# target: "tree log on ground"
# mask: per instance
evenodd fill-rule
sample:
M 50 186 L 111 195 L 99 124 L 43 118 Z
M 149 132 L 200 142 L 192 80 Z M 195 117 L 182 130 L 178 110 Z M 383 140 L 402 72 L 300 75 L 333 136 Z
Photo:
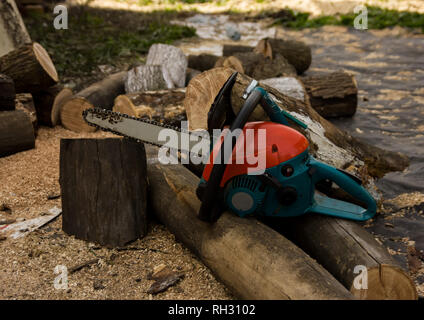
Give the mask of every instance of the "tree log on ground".
M 33 126 L 34 130 L 34 135 L 36 136 L 37 135 L 38 127 L 38 122 L 37 115 L 32 95 L 29 93 L 20 93 L 16 95 L 15 100 L 15 105 L 17 110 L 21 110 L 27 114 Z
M 301 79 L 308 93 L 312 107 L 324 118 L 343 117 L 353 116 L 355 114 L 357 107 L 357 98 L 358 90 L 356 81 L 354 75 L 341 71 L 330 73 L 330 74 L 306 77 Z
M 294 40 L 287 40 L 271 38 L 267 38 L 259 41 L 255 49 L 255 52 L 259 52 L 270 58 L 275 59 L 276 54 L 280 54 L 286 58 L 288 62 L 296 68 L 298 74 L 302 74 L 304 72 L 308 69 L 312 61 L 311 48 L 303 42 Z
M 31 40 L 18 9 L 14 0 L 2 0 L 0 3 L 0 57 L 22 46 L 23 45 L 31 42 Z
M 365 184 L 372 182 L 370 177 L 381 177 L 386 173 L 405 169 L 409 163 L 408 157 L 400 153 L 384 150 L 365 143 L 353 137 L 346 132 L 342 131 L 320 116 L 309 104 L 283 94 L 277 90 L 260 82 L 260 85 L 274 97 L 276 103 L 294 116 L 308 125 L 309 129 L 305 130 L 296 124 L 289 121 L 291 126 L 304 134 L 309 139 L 311 152 L 317 159 L 341 169 L 345 169 L 361 176 Z M 211 105 L 222 86 L 234 70 L 226 68 L 217 68 L 202 73 L 193 79 L 187 88 L 184 103 L 186 110 L 190 130 L 197 129 L 207 129 L 207 114 Z M 237 114 L 243 104 L 242 94 L 252 79 L 245 75 L 239 73 L 232 91 L 231 99 L 234 110 Z M 261 107 L 257 107 L 249 119 L 250 121 L 269 120 Z M 378 194 L 372 194 L 378 198 Z
M 33 94 L 34 102 L 37 113 L 39 123 L 48 126 L 53 127 L 60 124 L 60 112 L 62 107 L 67 100 L 72 97 L 73 94 L 71 89 L 67 88 L 64 88 L 60 85 L 56 85 L 45 90 Z
M 262 54 L 253 52 L 245 52 L 241 53 L 235 53 L 234 56 L 220 58 L 215 65 L 215 67 L 227 67 L 232 68 L 239 72 L 250 76 L 258 80 L 263 79 L 284 76 L 292 76 L 296 75 L 296 70 L 282 55 L 278 54 L 272 59 L 263 56 Z
M 114 111 L 140 118 L 147 118 L 170 125 L 180 127 L 182 121 L 186 120 L 186 115 L 183 103 L 185 95 L 185 88 L 180 88 L 178 89 L 172 89 L 157 91 L 149 91 L 137 93 L 121 95 L 116 98 L 113 110 Z
M 167 84 L 164 78 L 162 66 L 158 65 L 142 65 L 129 70 L 125 81 L 125 92 L 129 94 L 138 92 L 143 91 L 156 90 L 160 90 L 167 89 Z
M 5 111 L 14 110 L 15 108 L 15 88 L 14 84 L 13 79 L 4 74 L 0 74 L 0 111 Z
M 194 69 L 201 71 L 205 71 L 213 68 L 216 63 L 219 58 L 220 60 L 220 56 L 217 56 L 209 54 L 201 54 L 197 55 L 189 55 L 188 58 L 188 67 Z
M 4 73 L 13 79 L 15 84 L 15 89 L 17 93 L 35 93 L 44 89 L 46 89 L 58 82 L 59 78 L 53 62 L 45 49 L 38 43 L 34 42 L 34 43 L 22 46 L 1 57 L 0 58 L 0 73 Z
M 146 59 L 146 65 L 158 65 L 162 66 L 163 75 L 168 89 L 175 88 L 180 88 L 185 86 L 186 71 L 188 64 L 187 58 L 181 49 L 177 47 L 171 45 L 159 44 L 154 44 L 150 47 L 148 55 Z
M 23 110 L 15 110 L 13 111 L 6 111 L 0 112 L 0 157 L 10 155 L 22 151 L 34 148 L 35 146 L 35 138 L 33 126 L 29 117 Z
M 310 214 L 301 217 L 268 221 L 270 225 L 280 231 L 324 267 L 359 299 L 381 300 L 386 299 L 417 299 L 417 292 L 414 284 L 408 275 L 381 244 L 376 241 L 373 236 L 357 223 L 352 221 L 314 214 Z M 355 266 L 365 266 L 368 278 L 368 289 L 356 289 L 353 281 L 363 270 L 355 272 Z
M 253 52 L 254 47 L 249 46 L 245 45 L 240 45 L 224 44 L 223 47 L 223 53 L 222 55 L 227 57 L 230 56 L 234 55 L 236 53 L 249 52 Z
M 180 241 L 191 250 L 213 271 L 216 276 L 240 298 L 245 299 L 351 299 L 351 294 L 323 268 L 298 248 L 280 234 L 254 219 L 243 219 L 226 212 L 213 226 L 196 218 L 201 203 L 197 198 L 195 192 L 199 179 L 184 167 L 180 165 L 163 165 L 157 162 L 157 148 L 146 146 L 148 157 L 149 197 L 153 210 L 159 219 L 176 237 Z
M 62 139 L 60 147 L 60 178 L 63 220 L 62 227 L 66 233 L 80 239 L 96 242 L 100 244 L 113 247 L 122 246 L 145 235 L 147 231 L 147 211 L 146 207 L 147 199 L 147 187 L 146 156 L 144 145 L 124 139 Z
M 67 100 L 63 105 L 60 111 L 60 117 L 62 125 L 67 129 L 77 132 L 94 132 L 96 128 L 88 125 L 84 120 L 82 116 L 83 111 L 89 108 L 99 108 L 111 110 L 113 106 L 115 98 L 119 95 L 125 93 L 125 86 L 124 84 L 127 72 L 123 71 L 109 76 L 101 81 L 93 84 Z

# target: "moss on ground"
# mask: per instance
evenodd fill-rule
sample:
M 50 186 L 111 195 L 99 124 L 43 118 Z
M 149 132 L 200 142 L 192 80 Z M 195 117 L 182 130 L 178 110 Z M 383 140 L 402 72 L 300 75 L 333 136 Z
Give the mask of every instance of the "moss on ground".
M 177 14 L 171 11 L 163 12 L 143 13 L 127 11 L 98 9 L 87 7 L 70 7 L 68 17 L 68 29 L 56 30 L 53 25 L 54 15 L 50 13 L 41 15 L 35 15 L 23 18 L 33 40 L 42 44 L 50 54 L 60 76 L 65 77 L 79 77 L 90 74 L 99 65 L 109 65 L 116 66 L 140 63 L 150 47 L 153 43 L 171 43 L 176 40 L 196 35 L 193 28 L 169 24 L 169 22 Z

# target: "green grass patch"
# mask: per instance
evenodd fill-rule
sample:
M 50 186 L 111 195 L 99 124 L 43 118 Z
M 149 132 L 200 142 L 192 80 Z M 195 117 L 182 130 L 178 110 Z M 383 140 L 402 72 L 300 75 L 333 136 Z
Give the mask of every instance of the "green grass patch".
M 303 28 L 315 28 L 327 25 L 341 25 L 353 27 L 353 22 L 357 15 L 353 13 L 336 15 L 337 16 L 323 16 L 312 18 L 309 13 L 302 12 L 298 12 L 288 9 L 279 12 L 279 17 L 276 18 L 274 25 L 281 25 L 288 28 L 302 29 Z M 389 27 L 399 26 L 409 28 L 419 28 L 424 34 L 424 15 L 416 12 L 407 12 L 378 8 L 380 7 L 369 6 L 371 7 L 367 7 L 368 13 L 368 29 L 381 29 Z
M 117 66 L 124 64 L 129 65 L 141 62 L 152 43 L 171 43 L 176 40 L 196 35 L 193 28 L 169 24 L 170 19 L 174 17 L 174 12 L 151 13 L 147 14 L 134 12 L 105 10 L 75 7 L 69 9 L 68 22 L 68 29 L 56 30 L 53 25 L 54 16 L 49 14 L 34 16 L 25 18 L 25 22 L 32 39 L 42 44 L 50 54 L 60 76 L 77 77 L 88 75 L 99 65 L 107 64 Z

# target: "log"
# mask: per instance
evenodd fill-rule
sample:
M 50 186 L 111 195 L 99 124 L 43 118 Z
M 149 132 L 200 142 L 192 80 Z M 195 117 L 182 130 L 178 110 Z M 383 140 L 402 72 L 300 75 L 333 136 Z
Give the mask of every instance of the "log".
M 188 64 L 187 58 L 181 49 L 177 47 L 171 45 L 159 44 L 154 44 L 150 47 L 146 61 L 146 65 L 158 65 L 162 66 L 163 75 L 167 85 L 167 89 L 176 88 L 180 88 L 185 86 L 186 71 Z
M 62 206 L 62 228 L 68 235 L 73 235 L 77 238 L 98 243 L 110 247 L 118 247 L 144 236 L 147 232 L 147 219 L 146 198 L 147 186 L 146 157 L 144 145 L 124 139 L 107 138 L 109 139 L 62 139 L 60 146 L 60 179 Z
M 2 0 L 0 3 L 0 57 L 22 46 L 23 45 L 31 42 L 31 40 L 18 9 L 14 0 Z
M 53 127 L 60 124 L 60 112 L 62 107 L 67 100 L 72 97 L 73 93 L 71 89 L 67 88 L 64 88 L 60 85 L 56 85 L 45 90 L 33 94 L 35 108 L 36 108 L 38 120 L 40 124 L 48 126 Z
M 200 205 L 195 193 L 199 179 L 187 169 L 180 164 L 164 165 L 157 162 L 157 148 L 146 146 L 148 157 L 149 199 L 156 216 L 176 237 L 180 241 L 200 258 L 203 262 L 238 298 L 245 299 L 350 299 L 352 295 L 322 267 L 284 237 L 275 231 L 254 219 L 242 219 L 226 211 L 215 224 L 211 225 L 198 219 L 197 215 Z
M 14 84 L 13 79 L 4 74 L 0 74 L 0 111 L 4 111 L 13 110 L 15 109 L 15 88 Z
M 181 127 L 181 121 L 186 121 L 186 115 L 183 103 L 185 95 L 185 89 L 180 88 L 178 89 L 172 89 L 157 91 L 149 91 L 137 93 L 121 95 L 116 98 L 113 110 L 114 111 L 140 118 L 148 118 L 163 123 L 174 126 Z
M 235 53 L 252 52 L 254 48 L 254 47 L 249 46 L 245 45 L 240 45 L 224 44 L 223 47 L 223 53 L 222 55 L 227 57 L 230 56 L 234 55 Z
M 142 91 L 157 90 L 167 89 L 167 84 L 165 80 L 163 75 L 162 66 L 158 65 L 142 65 L 129 70 L 125 82 L 125 93 L 133 93 Z
M 16 109 L 21 110 L 27 114 L 33 126 L 34 130 L 34 135 L 37 136 L 38 126 L 38 122 L 37 115 L 32 95 L 29 93 L 20 93 L 16 95 L 15 100 Z
M 218 56 L 213 55 L 209 54 L 200 54 L 198 55 L 189 55 L 188 58 L 188 67 L 194 69 L 201 71 L 205 71 L 213 68 L 217 61 L 220 57 Z
M 35 139 L 34 130 L 30 119 L 26 113 L 21 110 L 15 110 L 13 111 L 6 111 L 0 112 L 0 157 L 10 155 L 22 151 L 34 148 L 35 146 Z
M 101 81 L 93 84 L 68 99 L 63 105 L 60 111 L 60 119 L 63 126 L 67 129 L 77 132 L 94 132 L 96 128 L 88 125 L 84 120 L 82 116 L 83 111 L 89 108 L 94 108 L 94 107 L 111 110 L 113 108 L 114 100 L 118 95 L 125 93 L 125 87 L 124 83 L 127 72 L 123 71 L 109 76 Z
M 401 171 L 409 165 L 409 159 L 401 153 L 388 151 L 365 143 L 345 132 L 339 129 L 323 118 L 307 103 L 290 97 L 267 85 L 260 82 L 259 84 L 273 96 L 277 104 L 308 125 L 307 131 L 289 120 L 291 126 L 304 134 L 309 140 L 311 153 L 318 159 L 338 168 L 345 169 L 359 175 L 374 197 L 379 198 L 378 194 L 371 188 L 373 181 L 372 177 L 381 177 L 386 173 L 393 171 Z M 234 70 L 223 68 L 217 68 L 202 73 L 192 80 L 186 90 L 186 97 L 184 101 L 190 130 L 199 129 L 207 129 L 207 114 L 211 105 L 219 90 Z M 232 91 L 231 99 L 234 110 L 237 114 L 245 100 L 241 98 L 243 92 L 252 79 L 245 75 L 239 73 Z M 250 121 L 269 120 L 262 108 L 258 107 L 249 119 Z
M 303 42 L 294 40 L 287 40 L 271 38 L 266 38 L 261 40 L 260 40 L 255 48 L 255 51 L 264 54 L 264 55 L 273 59 L 277 55 L 275 54 L 280 54 L 286 58 L 288 62 L 296 68 L 298 74 L 301 74 L 306 71 L 309 67 L 311 63 L 312 59 L 311 52 L 311 48 Z
M 283 76 L 292 76 L 296 75 L 296 69 L 290 64 L 287 61 L 282 55 L 278 54 L 273 59 L 265 58 L 262 54 L 253 52 L 245 52 L 243 53 L 235 53 L 234 56 L 220 58 L 215 65 L 215 67 L 228 67 L 259 80 L 269 78 Z
M 15 85 L 15 89 L 17 93 L 35 93 L 44 89 L 46 89 L 58 82 L 58 75 L 54 65 L 47 51 L 38 43 L 34 42 L 34 43 L 22 46 L 1 57 L 0 58 L 0 73 L 3 73 L 11 77 L 14 81 Z
M 356 81 L 354 75 L 348 73 L 343 71 L 337 71 L 329 74 L 302 78 L 302 81 L 308 93 L 312 107 L 324 118 L 343 117 L 350 117 L 355 114 L 357 107 L 357 96 L 358 90 Z
M 389 299 L 404 300 L 417 299 L 417 291 L 413 282 L 407 274 L 388 252 L 386 248 L 377 242 L 371 234 L 358 224 L 352 221 L 312 214 L 292 219 L 276 220 L 269 221 L 276 230 L 280 231 L 324 267 L 349 290 L 358 299 L 378 300 Z M 358 273 L 354 274 L 354 269 L 358 264 L 366 267 L 368 278 L 368 289 L 357 289 L 354 284 L 354 280 Z
M 300 100 L 306 103 L 308 102 L 308 96 L 304 87 L 301 81 L 296 78 L 292 77 L 278 77 L 272 78 L 262 80 L 261 83 L 269 86 L 279 91 L 279 92 L 292 98 Z

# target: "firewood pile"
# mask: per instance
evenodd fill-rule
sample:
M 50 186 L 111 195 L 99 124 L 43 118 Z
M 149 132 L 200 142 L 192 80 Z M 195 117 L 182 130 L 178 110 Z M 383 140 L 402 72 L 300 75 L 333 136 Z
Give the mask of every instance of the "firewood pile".
M 289 221 L 280 229 L 254 219 L 242 219 L 226 211 L 213 227 L 196 218 L 200 203 L 194 191 L 200 179 L 183 165 L 163 165 L 157 162 L 157 148 L 119 139 L 70 139 L 61 141 L 60 176 L 62 200 L 63 230 L 70 235 L 112 247 L 121 246 L 147 234 L 147 200 L 160 221 L 186 246 L 194 252 L 238 297 L 250 299 L 417 299 L 416 289 L 409 276 L 377 241 L 360 226 L 350 221 L 316 215 Z M 302 76 L 312 62 L 311 48 L 302 42 L 284 39 L 261 39 L 255 47 L 224 45 L 223 56 L 204 54 L 186 56 L 181 49 L 170 45 L 155 44 L 150 47 L 145 64 L 111 75 L 75 93 L 62 87 L 52 60 L 40 44 L 28 41 L 25 28 L 20 25 L 23 42 L 13 44 L 8 52 L 0 52 L 0 156 L 5 156 L 34 147 L 38 125 L 54 126 L 59 125 L 76 132 L 92 132 L 97 129 L 85 123 L 81 113 L 88 108 L 102 108 L 178 126 L 182 120 L 189 120 L 189 130 L 207 129 L 207 117 L 209 109 L 220 89 L 234 70 L 239 72 L 231 94 L 231 102 L 236 113 L 243 104 L 242 93 L 253 78 L 274 97 L 277 105 L 303 120 L 310 129 L 306 131 L 293 122 L 289 125 L 305 134 L 310 142 L 311 152 L 316 158 L 357 175 L 374 196 L 379 198 L 373 180 L 393 170 L 403 170 L 409 163 L 405 156 L 366 144 L 334 126 L 326 118 L 354 115 L 357 107 L 358 86 L 353 75 L 337 70 L 329 74 Z M 368 273 L 368 290 L 356 289 L 354 271 L 355 265 L 364 265 Z M 249 120 L 268 120 L 262 109 L 257 108 Z M 13 15 L 20 15 L 11 6 Z

